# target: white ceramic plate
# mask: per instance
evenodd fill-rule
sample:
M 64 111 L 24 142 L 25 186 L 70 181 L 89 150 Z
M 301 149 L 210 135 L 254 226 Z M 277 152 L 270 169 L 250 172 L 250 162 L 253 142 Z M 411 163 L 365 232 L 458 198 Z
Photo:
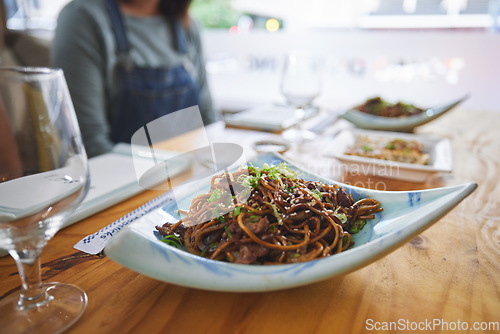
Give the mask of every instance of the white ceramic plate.
M 438 172 L 452 172 L 452 157 L 450 141 L 448 139 L 434 136 L 409 134 L 404 133 L 379 131 L 356 129 L 345 129 L 338 134 L 328 145 L 325 155 L 336 158 L 343 163 L 350 172 L 359 174 L 370 175 L 416 182 L 423 182 L 431 175 Z M 376 139 L 389 140 L 398 138 L 406 140 L 416 140 L 424 145 L 424 152 L 430 155 L 430 162 L 426 165 L 412 164 L 365 157 L 349 155 L 344 153 L 355 144 L 358 135 L 365 136 Z
M 355 246 L 341 253 L 325 258 L 304 263 L 280 265 L 247 265 L 226 263 L 203 258 L 172 247 L 160 241 L 155 229 L 155 225 L 160 225 L 169 220 L 175 222 L 175 201 L 170 201 L 161 208 L 152 211 L 124 229 L 112 238 L 104 250 L 106 255 L 116 262 L 135 271 L 162 281 L 189 287 L 209 290 L 247 292 L 277 290 L 305 285 L 349 272 L 364 266 L 387 254 L 416 236 L 436 222 L 458 204 L 476 188 L 476 184 L 471 183 L 458 186 L 421 191 L 399 192 L 377 191 L 342 185 L 355 199 L 361 197 L 371 197 L 381 202 L 384 211 L 376 214 L 376 218 L 366 224 L 360 233 L 354 235 Z M 252 161 L 255 166 L 261 166 L 264 162 L 276 164 L 284 160 L 282 156 L 274 154 L 264 154 Z M 186 198 L 177 198 L 177 202 L 182 209 L 198 193 L 207 191 L 208 185 L 186 191 Z M 331 183 L 334 182 L 292 167 L 299 172 L 302 178 Z
M 419 114 L 406 117 L 386 117 L 373 115 L 353 109 L 347 111 L 341 116 L 360 128 L 376 130 L 399 131 L 411 131 L 416 127 L 427 123 L 441 116 L 468 98 L 469 94 L 456 101 L 440 106 L 429 109 Z

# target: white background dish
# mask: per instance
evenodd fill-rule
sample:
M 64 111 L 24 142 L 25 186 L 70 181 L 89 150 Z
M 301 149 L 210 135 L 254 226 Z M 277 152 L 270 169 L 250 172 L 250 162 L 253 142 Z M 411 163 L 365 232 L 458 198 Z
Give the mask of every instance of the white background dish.
M 329 144 L 325 155 L 333 157 L 345 164 L 347 169 L 351 172 L 416 182 L 423 182 L 432 174 L 438 172 L 452 172 L 452 160 L 451 145 L 449 139 L 433 136 L 409 134 L 404 133 L 354 129 L 344 129 Z M 428 165 L 422 165 L 398 162 L 379 159 L 349 155 L 344 153 L 355 144 L 358 135 L 389 140 L 399 138 L 407 140 L 416 140 L 424 145 L 424 152 L 430 154 L 430 160 Z
M 207 191 L 209 185 L 201 185 L 196 189 L 185 189 L 185 197 L 165 203 L 160 209 L 156 209 L 126 227 L 111 239 L 104 250 L 105 254 L 114 261 L 130 269 L 162 281 L 195 288 L 220 291 L 235 291 L 242 292 L 278 290 L 308 284 L 352 271 L 368 264 L 387 254 L 408 241 L 436 222 L 472 192 L 476 187 L 475 182 L 458 186 L 419 191 L 399 192 L 376 191 L 341 184 L 354 198 L 365 197 L 375 198 L 381 202 L 384 211 L 376 214 L 376 218 L 368 222 L 360 233 L 354 235 L 355 246 L 342 253 L 318 260 L 295 264 L 262 266 L 234 264 L 206 259 L 172 247 L 160 241 L 154 230 L 156 225 L 161 225 L 167 221 L 177 220 L 174 216 L 177 202 L 183 210 L 195 195 Z M 285 159 L 275 154 L 264 154 L 252 161 L 255 166 L 261 166 L 264 162 L 276 164 Z M 300 172 L 300 177 L 330 183 L 334 182 L 294 168 Z
M 376 130 L 399 131 L 410 131 L 416 127 L 427 123 L 441 116 L 468 98 L 470 95 L 466 95 L 458 100 L 447 104 L 425 110 L 424 112 L 415 115 L 404 117 L 387 117 L 372 115 L 355 109 L 351 109 L 345 112 L 342 117 L 360 128 Z

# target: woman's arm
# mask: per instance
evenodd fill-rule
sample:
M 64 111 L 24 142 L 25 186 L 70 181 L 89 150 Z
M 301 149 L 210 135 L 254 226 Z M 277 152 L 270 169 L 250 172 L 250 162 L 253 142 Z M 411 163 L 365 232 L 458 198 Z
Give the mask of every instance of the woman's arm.
M 89 157 L 101 154 L 110 151 L 114 146 L 109 136 L 110 130 L 106 108 L 106 101 L 107 93 L 105 81 L 106 75 L 106 41 L 103 35 L 103 29 L 106 24 L 102 13 L 92 13 L 92 10 L 77 3 L 70 3 L 61 13 L 59 17 L 56 32 L 51 51 L 51 59 L 52 65 L 63 69 L 76 112 L 86 150 Z

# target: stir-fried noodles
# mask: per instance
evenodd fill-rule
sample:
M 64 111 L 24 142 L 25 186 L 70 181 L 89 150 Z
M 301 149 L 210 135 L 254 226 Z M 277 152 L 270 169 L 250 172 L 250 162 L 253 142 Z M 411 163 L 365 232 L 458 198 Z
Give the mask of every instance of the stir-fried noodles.
M 236 263 L 253 264 L 268 264 L 302 262 L 328 256 L 345 250 L 352 245 L 351 234 L 356 233 L 363 227 L 367 219 L 373 219 L 376 212 L 382 211 L 379 202 L 373 199 L 361 199 L 356 201 L 339 185 L 330 185 L 317 181 L 304 181 L 283 162 L 276 166 L 259 168 L 251 166 L 232 173 L 223 173 L 212 178 L 209 192 L 194 198 L 186 217 L 175 223 L 166 223 L 155 228 L 164 236 L 163 241 L 192 253 L 212 259 Z

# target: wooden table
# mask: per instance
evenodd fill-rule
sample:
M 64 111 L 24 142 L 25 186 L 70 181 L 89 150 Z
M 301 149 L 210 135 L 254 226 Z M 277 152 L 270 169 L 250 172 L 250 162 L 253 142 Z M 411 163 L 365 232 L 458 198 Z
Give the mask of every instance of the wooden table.
M 332 159 L 321 157 L 322 146 L 319 142 L 301 152 L 291 151 L 286 154 L 306 167 L 318 166 L 314 171 L 343 182 L 375 188 L 384 187 L 388 190 L 407 190 L 438 187 L 472 181 L 479 185 L 475 192 L 433 226 L 407 244 L 385 257 L 355 272 L 303 287 L 267 293 L 224 293 L 198 290 L 160 282 L 122 267 L 104 256 L 90 255 L 74 250 L 73 245 L 82 238 L 98 230 L 159 195 L 158 191 L 147 191 L 60 231 L 47 245 L 42 256 L 43 280 L 73 283 L 84 289 L 89 297 L 88 307 L 80 320 L 70 329 L 70 333 L 300 333 L 347 333 L 396 332 L 389 330 L 375 330 L 387 325 L 399 325 L 399 333 L 432 333 L 430 325 L 439 321 L 443 324 L 434 328 L 436 332 L 446 332 L 446 325 L 454 333 L 462 332 L 463 326 L 483 326 L 485 333 L 500 333 L 500 130 L 500 114 L 457 109 L 431 123 L 417 129 L 417 133 L 429 133 L 449 137 L 452 143 L 454 169 L 452 174 L 437 174 L 422 184 L 349 175 Z M 237 138 L 250 155 L 256 153 L 249 147 L 255 139 L 266 138 L 271 134 L 215 127 L 213 140 L 231 141 Z M 20 280 L 13 260 L 9 257 L 0 258 L 0 298 L 19 288 Z

